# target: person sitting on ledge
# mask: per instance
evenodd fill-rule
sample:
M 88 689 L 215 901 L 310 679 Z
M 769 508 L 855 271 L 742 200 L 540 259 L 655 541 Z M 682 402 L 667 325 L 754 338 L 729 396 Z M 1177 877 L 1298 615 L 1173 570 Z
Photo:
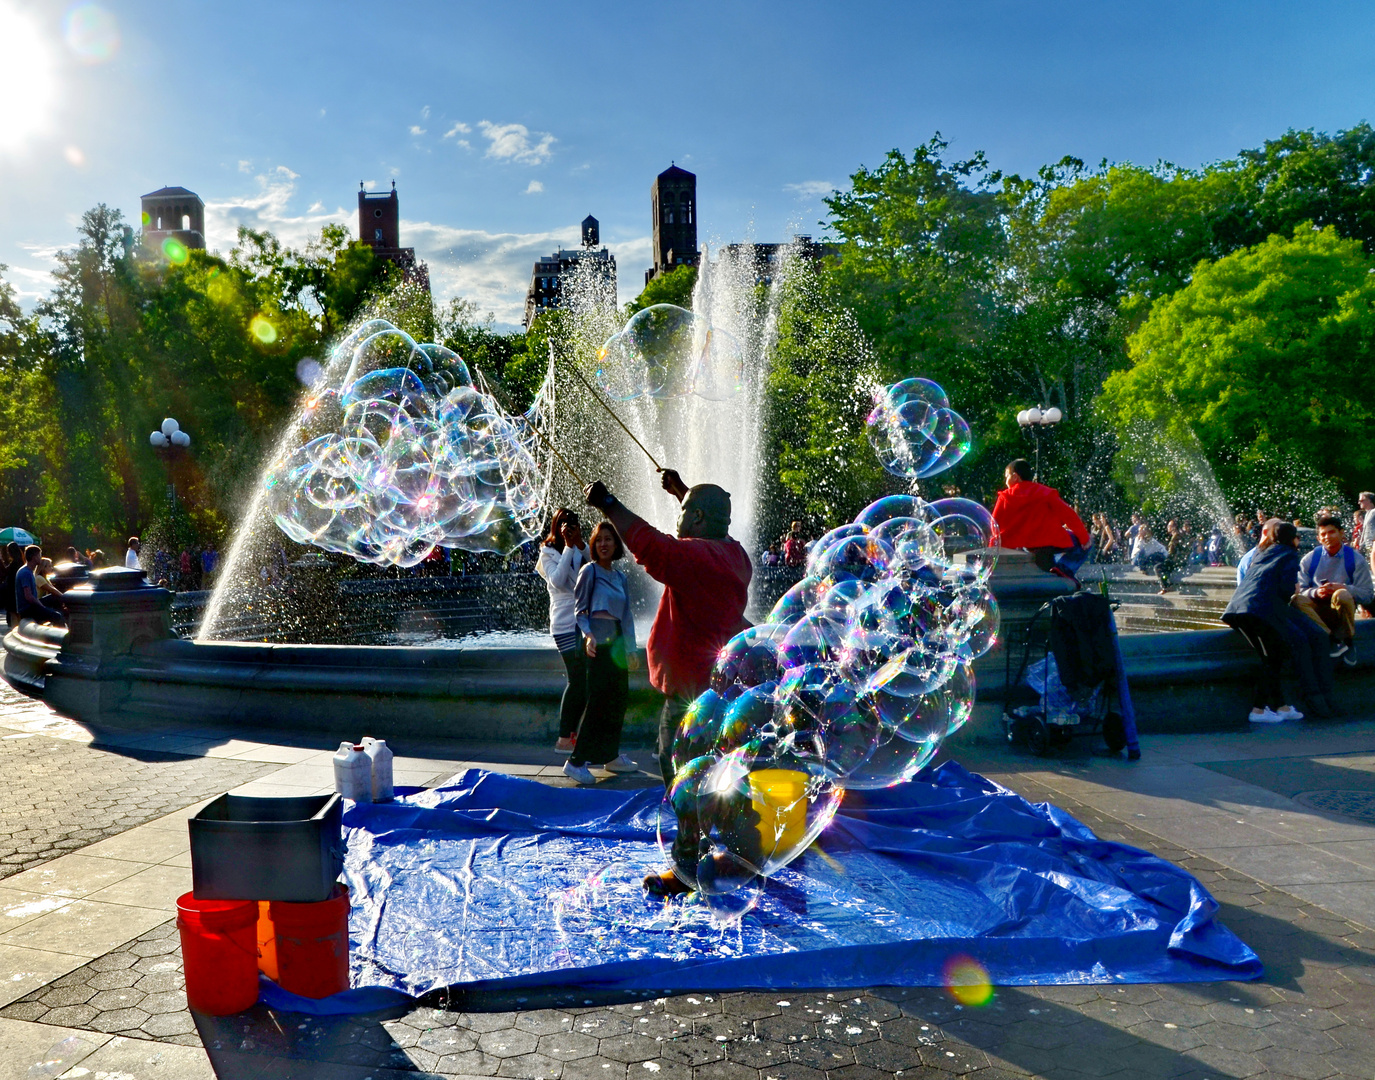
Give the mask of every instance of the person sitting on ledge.
M 665 588 L 646 645 L 650 683 L 665 696 L 658 731 L 658 761 L 666 789 L 673 784 L 672 749 L 679 725 L 692 700 L 708 688 L 711 670 L 719 651 L 733 636 L 749 625 L 744 617 L 752 571 L 751 560 L 742 546 L 729 536 L 732 503 L 729 493 L 711 483 L 688 487 L 675 470 L 663 470 L 662 487 L 681 502 L 676 539 L 656 529 L 620 503 L 599 480 L 585 491 L 587 503 L 601 511 L 614 525 L 638 563 Z M 646 878 L 645 887 L 652 893 L 664 895 L 689 891 L 690 886 L 671 870 Z M 697 836 L 680 822 L 677 844 L 696 846 Z
M 1076 582 L 1075 573 L 1086 559 L 1089 533 L 1081 519 L 1053 488 L 1033 481 L 1030 463 L 1023 459 L 1015 459 L 1005 467 L 1006 489 L 999 493 L 992 515 L 1000 528 L 1002 547 L 1024 548 L 1032 554 L 1038 568 Z
M 1346 544 L 1340 519 L 1334 516 L 1320 516 L 1316 521 L 1319 545 L 1300 560 L 1298 589 L 1292 600 L 1293 605 L 1331 636 L 1331 657 L 1341 657 L 1346 665 L 1354 667 L 1356 663 L 1354 636 L 1356 604 L 1370 604 L 1375 595 L 1370 566 L 1354 548 Z

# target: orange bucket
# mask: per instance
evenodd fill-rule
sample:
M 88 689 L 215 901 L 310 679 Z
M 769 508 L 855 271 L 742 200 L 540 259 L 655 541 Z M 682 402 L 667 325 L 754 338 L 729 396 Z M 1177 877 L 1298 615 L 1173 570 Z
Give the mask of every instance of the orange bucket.
M 271 979 L 277 982 L 278 974 L 276 951 L 275 930 L 270 911 L 270 901 L 258 901 L 257 938 L 258 970 Z
M 246 1010 L 257 1001 L 259 991 L 255 924 L 259 915 L 256 902 L 239 900 L 198 900 L 189 892 L 179 898 L 177 925 L 181 940 L 187 999 L 191 1009 L 215 1016 L 232 1015 Z
M 273 901 L 268 905 L 276 963 L 275 981 L 286 990 L 309 998 L 322 998 L 349 988 L 349 940 L 348 933 L 349 893 L 346 886 L 337 884 L 331 898 L 317 903 L 297 903 Z

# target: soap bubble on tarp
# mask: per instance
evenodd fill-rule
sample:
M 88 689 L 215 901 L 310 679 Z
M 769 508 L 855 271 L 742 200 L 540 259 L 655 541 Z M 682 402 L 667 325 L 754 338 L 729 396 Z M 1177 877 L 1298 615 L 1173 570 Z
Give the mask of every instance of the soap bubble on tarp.
M 611 336 L 597 351 L 592 373 L 596 382 L 607 395 L 621 402 L 643 397 L 666 399 L 693 394 L 709 400 L 728 400 L 743 390 L 745 359 L 740 342 L 728 332 L 712 325 L 708 319 L 676 305 L 656 304 L 637 312 L 622 330 Z
M 441 344 L 419 343 L 385 320 L 370 320 L 348 335 L 335 350 L 328 370 L 346 369 L 337 385 L 324 385 L 317 374 L 301 416 L 301 441 L 268 471 L 265 481 L 269 510 L 281 531 L 295 541 L 371 563 L 409 567 L 423 561 L 437 547 L 506 553 L 538 535 L 543 513 L 544 477 L 536 456 L 539 401 L 526 415 L 508 416 L 492 396 L 474 385 L 466 362 Z
M 763 882 L 789 865 L 826 829 L 846 791 L 884 788 L 910 780 L 935 757 L 945 739 L 968 721 L 975 691 L 971 662 L 996 643 L 1000 614 L 986 579 L 996 562 L 998 527 L 984 507 L 959 497 L 927 502 L 910 494 L 879 499 L 811 546 L 804 578 L 779 599 L 763 625 L 738 633 L 720 650 L 711 674 L 711 688 L 691 704 L 677 732 L 671 759 L 676 771 L 660 809 L 660 848 L 671 866 L 725 920 L 750 909 Z M 927 408 L 945 408 L 933 383 L 910 390 Z
M 868 437 L 883 468 L 894 475 L 913 480 L 934 476 L 958 463 L 970 450 L 971 433 L 967 422 L 951 408 L 948 396 L 937 383 L 915 377 L 878 389 L 874 392 L 874 404 L 866 423 Z

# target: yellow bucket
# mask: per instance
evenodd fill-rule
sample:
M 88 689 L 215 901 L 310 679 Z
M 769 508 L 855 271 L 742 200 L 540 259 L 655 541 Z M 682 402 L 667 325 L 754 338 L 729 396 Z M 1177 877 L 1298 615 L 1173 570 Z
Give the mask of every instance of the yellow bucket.
M 764 859 L 770 858 L 776 853 L 797 847 L 805 838 L 807 826 L 806 774 L 800 771 L 783 769 L 765 769 L 749 773 L 749 781 L 754 809 L 760 818 L 757 828 L 760 834 Z

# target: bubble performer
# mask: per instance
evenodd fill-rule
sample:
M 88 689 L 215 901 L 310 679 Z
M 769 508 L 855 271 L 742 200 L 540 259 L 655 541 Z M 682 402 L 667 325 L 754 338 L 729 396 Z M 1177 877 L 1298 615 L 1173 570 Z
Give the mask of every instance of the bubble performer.
M 640 565 L 665 588 L 646 644 L 650 682 L 665 698 L 660 714 L 658 758 L 666 786 L 672 786 L 675 773 L 671 753 L 681 721 L 695 699 L 708 689 L 712 668 L 723 645 L 748 625 L 744 617 L 752 571 L 749 555 L 730 535 L 731 495 L 712 483 L 688 487 L 675 470 L 665 469 L 661 485 L 681 503 L 675 538 L 654 528 L 617 500 L 600 480 L 586 488 L 586 501 L 609 518 Z M 646 879 L 646 887 L 657 893 L 682 892 L 688 888 L 672 871 Z

